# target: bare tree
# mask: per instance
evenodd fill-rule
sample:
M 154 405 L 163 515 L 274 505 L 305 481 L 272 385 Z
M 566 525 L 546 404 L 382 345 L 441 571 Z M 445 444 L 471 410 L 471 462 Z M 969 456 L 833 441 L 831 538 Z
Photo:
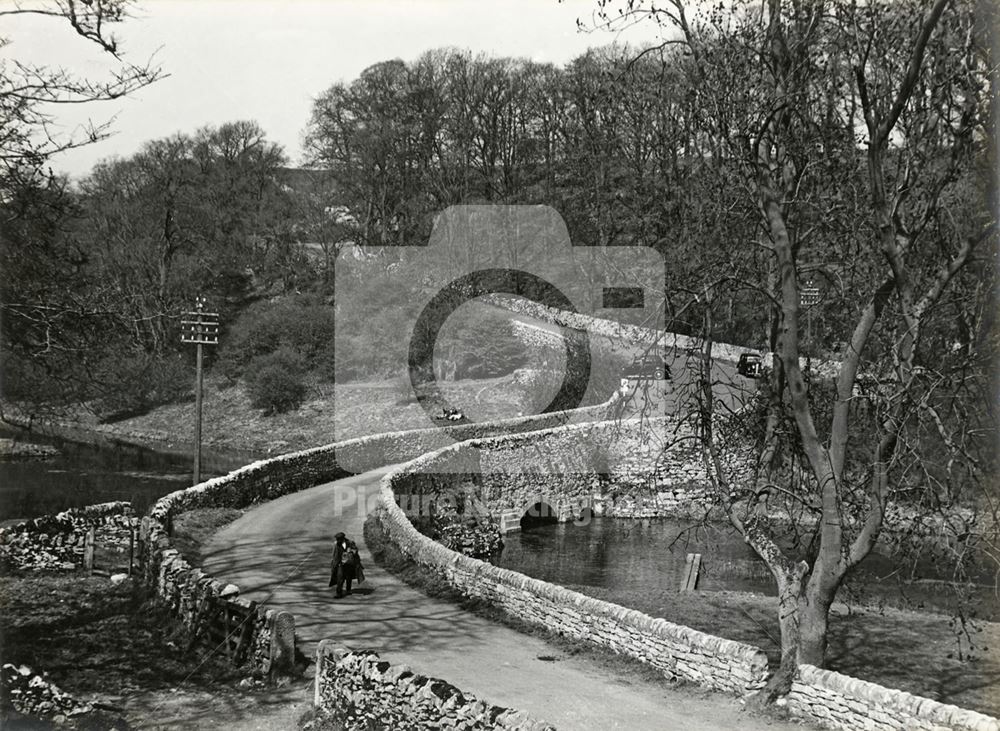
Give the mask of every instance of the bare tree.
M 126 19 L 133 0 L 45 0 L 37 2 L 15 2 L 0 8 L 0 19 L 16 16 L 36 16 L 69 26 L 72 32 L 92 43 L 118 63 L 107 78 L 99 79 L 81 77 L 65 69 L 19 61 L 16 57 L 0 59 L 0 201 L 7 201 L 12 186 L 32 181 L 42 172 L 48 160 L 55 154 L 106 138 L 110 133 L 110 122 L 90 123 L 75 136 L 59 134 L 54 125 L 58 107 L 119 98 L 146 86 L 163 77 L 163 71 L 151 61 L 136 65 L 125 60 L 112 27 Z M 0 49 L 6 49 L 14 43 L 10 37 L 0 36 Z
M 971 383 L 982 384 L 984 368 L 941 347 L 957 337 L 945 311 L 959 303 L 945 296 L 949 289 L 972 294 L 960 307 L 967 321 L 993 293 L 990 245 L 995 244 L 996 225 L 987 202 L 994 131 L 986 94 L 992 65 L 981 37 L 986 23 L 966 1 L 938 0 L 929 6 L 915 2 L 740 2 L 708 8 L 670 0 L 664 3 L 628 2 L 623 17 L 649 16 L 671 29 L 692 93 L 698 96 L 700 134 L 712 139 L 757 211 L 757 241 L 768 255 L 766 271 L 742 272 L 771 311 L 774 363 L 763 398 L 736 417 L 720 421 L 710 378 L 702 378 L 699 416 L 708 467 L 731 522 L 768 565 L 778 584 L 783 663 L 762 699 L 785 692 L 798 663 L 824 664 L 829 608 L 846 576 L 877 546 L 892 505 L 915 509 L 974 501 L 956 491 L 941 494 L 942 475 L 929 467 L 932 440 L 969 483 L 986 476 L 963 431 L 962 410 L 969 408 Z M 802 283 L 816 258 L 842 267 L 847 286 L 830 314 L 829 334 L 848 345 L 829 382 L 804 367 Z M 775 496 L 783 496 L 792 514 L 809 517 L 806 544 L 788 545 L 786 524 L 770 519 L 767 509 Z M 600 3 L 605 20 L 616 23 L 616 2 Z M 713 324 L 706 321 L 705 364 L 710 360 Z M 965 340 L 972 350 L 984 344 L 981 332 Z

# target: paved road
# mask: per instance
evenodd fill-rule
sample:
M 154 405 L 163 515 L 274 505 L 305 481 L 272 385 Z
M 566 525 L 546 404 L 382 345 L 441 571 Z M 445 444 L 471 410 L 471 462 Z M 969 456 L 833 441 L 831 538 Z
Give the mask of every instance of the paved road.
M 679 690 L 613 672 L 593 660 L 567 656 L 546 642 L 487 621 L 450 603 L 427 597 L 376 566 L 362 540 L 362 525 L 384 469 L 337 481 L 275 500 L 253 510 L 215 535 L 205 548 L 204 568 L 213 575 L 239 584 L 245 596 L 294 613 L 303 651 L 311 657 L 319 640 L 329 638 L 351 649 L 376 648 L 387 661 L 410 664 L 416 672 L 444 679 L 494 704 L 522 709 L 563 729 L 683 729 L 687 731 L 716 731 L 720 729 L 802 729 L 799 725 L 747 716 L 733 697 L 690 689 Z M 336 601 L 327 585 L 332 533 L 342 530 L 360 542 L 368 578 L 361 592 Z
M 663 383 L 647 380 L 637 381 L 628 411 L 630 415 L 638 414 L 674 416 L 687 414 L 696 409 L 694 395 L 698 388 L 698 372 L 699 360 L 697 355 L 689 355 L 684 348 L 665 348 L 666 361 L 673 378 Z M 720 415 L 740 407 L 747 402 L 756 389 L 756 381 L 737 375 L 735 364 L 716 356 L 712 363 L 713 392 L 718 403 L 716 410 Z M 596 360 L 607 354 L 614 354 L 620 359 L 628 359 L 644 353 L 648 346 L 592 333 L 590 337 L 592 356 Z M 531 327 L 557 334 L 562 334 L 563 327 L 520 313 L 515 313 L 494 305 L 483 306 Z

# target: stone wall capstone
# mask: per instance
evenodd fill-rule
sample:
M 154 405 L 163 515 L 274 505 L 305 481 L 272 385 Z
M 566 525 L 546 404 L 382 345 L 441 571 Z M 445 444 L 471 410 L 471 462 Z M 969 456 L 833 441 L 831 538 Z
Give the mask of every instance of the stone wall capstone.
M 809 718 L 827 727 L 847 731 L 862 729 L 869 731 L 896 731 L 901 728 L 910 731 L 939 731 L 944 728 L 959 731 L 1000 731 L 1000 720 L 986 715 L 854 678 L 810 665 L 800 665 L 790 692 L 786 698 L 787 707 L 796 715 Z

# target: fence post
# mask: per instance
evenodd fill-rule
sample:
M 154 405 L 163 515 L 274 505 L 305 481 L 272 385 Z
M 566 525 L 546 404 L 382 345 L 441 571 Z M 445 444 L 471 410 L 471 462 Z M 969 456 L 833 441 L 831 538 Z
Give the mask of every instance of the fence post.
M 148 572 L 149 550 L 150 517 L 144 516 L 139 523 L 138 536 L 138 552 L 139 568 L 143 576 L 144 582 L 149 583 L 150 579 Z
M 134 524 L 130 521 L 129 546 L 129 559 L 127 575 L 131 577 L 133 573 L 133 568 L 135 552 L 136 528 Z
M 88 572 L 92 572 L 94 565 L 94 559 L 95 537 L 96 531 L 94 526 L 90 526 L 85 537 L 84 554 L 83 563 L 84 561 L 84 570 Z

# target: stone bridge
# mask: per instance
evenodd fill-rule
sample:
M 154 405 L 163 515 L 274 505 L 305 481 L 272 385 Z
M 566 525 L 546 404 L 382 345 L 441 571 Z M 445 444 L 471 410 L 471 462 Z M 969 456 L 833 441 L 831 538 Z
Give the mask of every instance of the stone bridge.
M 498 519 L 504 532 L 519 529 L 522 520 L 583 521 L 593 515 L 646 516 L 677 512 L 678 504 L 695 502 L 705 489 L 705 475 L 696 441 L 690 431 L 674 419 L 652 419 L 596 422 L 464 442 L 444 451 L 424 473 L 409 477 L 404 491 L 396 491 L 396 502 L 411 519 L 430 516 L 452 507 L 460 513 L 481 509 Z

